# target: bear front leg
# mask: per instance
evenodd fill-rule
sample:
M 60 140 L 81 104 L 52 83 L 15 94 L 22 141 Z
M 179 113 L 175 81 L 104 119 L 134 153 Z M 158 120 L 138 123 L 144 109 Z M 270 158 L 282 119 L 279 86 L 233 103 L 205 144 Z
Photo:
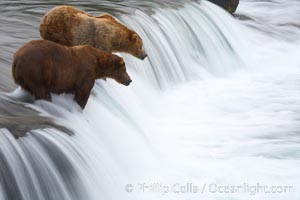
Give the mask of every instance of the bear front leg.
M 82 109 L 84 109 L 86 105 L 90 95 L 91 89 L 93 88 L 94 82 L 93 80 L 93 83 L 86 83 L 75 92 L 75 96 L 74 98 L 75 100 Z
M 88 99 L 90 95 L 90 91 L 82 90 L 75 93 L 75 100 L 82 109 L 84 109 L 87 103 Z

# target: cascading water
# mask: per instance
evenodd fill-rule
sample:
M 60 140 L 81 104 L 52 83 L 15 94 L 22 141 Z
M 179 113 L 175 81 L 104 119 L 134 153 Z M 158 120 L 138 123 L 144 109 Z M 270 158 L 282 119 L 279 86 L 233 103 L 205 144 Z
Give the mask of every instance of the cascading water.
M 110 80 L 97 82 L 85 110 L 81 112 L 69 95 L 53 96 L 53 103 L 38 100 L 33 104 L 21 105 L 38 111 L 44 116 L 54 119 L 57 123 L 68 127 L 75 135 L 70 136 L 57 129 L 47 129 L 30 131 L 27 136 L 17 140 L 5 129 L 0 129 L 0 199 L 16 200 L 111 199 L 299 199 L 300 180 L 299 165 L 299 120 L 300 96 L 299 91 L 300 60 L 299 56 L 300 30 L 295 24 L 300 20 L 299 2 L 292 0 L 288 3 L 283 0 L 261 2 L 246 0 L 241 2 L 238 14 L 248 20 L 239 21 L 221 9 L 206 1 L 181 3 L 177 5 L 168 6 L 168 2 L 163 2 L 164 8 L 158 8 L 157 3 L 151 3 L 151 10 L 137 9 L 133 15 L 119 14 L 119 19 L 142 35 L 148 57 L 144 62 L 124 54 L 129 73 L 134 81 L 130 87 L 125 87 Z M 291 186 L 291 191 L 285 192 L 267 193 L 249 188 L 256 184 L 270 186 Z M 215 191 L 216 186 L 240 186 L 244 186 L 243 191 L 227 192 Z M 12 102 L 23 100 L 27 95 L 18 90 L 9 95 Z M 28 36 L 15 43 L 25 42 L 29 38 L 33 38 L 38 35 L 27 29 Z M 281 5 L 285 5 L 285 9 L 266 15 L 270 6 L 278 9 Z M 7 36 L 12 45 L 2 41 L 13 53 L 15 39 Z M 199 192 L 192 192 L 187 189 L 189 184 L 200 187 Z M 290 14 L 294 17 L 276 17 L 276 13 Z M 34 21 L 33 29 L 38 27 L 38 19 L 25 18 Z M 34 12 L 34 6 L 29 6 L 25 13 Z M 133 1 L 132 8 L 140 5 Z M 8 55 L 2 59 L 9 63 Z M 37 12 L 41 15 L 46 9 Z M 2 16 L 6 20 L 10 19 L 6 16 Z
M 150 79 L 151 84 L 163 87 L 192 80 L 206 79 L 214 75 L 223 76 L 245 65 L 240 58 L 240 48 L 243 46 L 239 29 L 239 24 L 230 19 L 229 14 L 220 9 L 214 12 L 215 7 L 211 8 L 211 4 L 202 1 L 201 5 L 193 4 L 188 4 L 179 10 L 169 9 L 157 9 L 156 13 L 152 15 L 137 10 L 134 18 L 124 15 L 121 19 L 131 27 L 139 32 L 142 36 L 150 58 L 146 62 L 142 62 L 131 59 L 127 56 L 130 65 L 145 79 Z M 222 17 L 228 18 L 234 23 L 232 24 L 221 21 Z

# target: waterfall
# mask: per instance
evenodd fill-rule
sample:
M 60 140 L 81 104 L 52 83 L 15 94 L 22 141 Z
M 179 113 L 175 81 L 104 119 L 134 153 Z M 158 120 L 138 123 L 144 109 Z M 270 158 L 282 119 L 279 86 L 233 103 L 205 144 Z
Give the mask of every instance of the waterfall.
M 160 9 L 154 14 L 137 11 L 133 17 L 126 15 L 122 16 L 121 20 L 140 33 L 144 41 L 149 58 L 146 62 L 142 62 L 126 57 L 129 66 L 133 67 L 136 72 L 153 85 L 164 88 L 174 84 L 181 83 L 192 80 L 205 79 L 214 76 L 225 76 L 233 71 L 244 67 L 245 65 L 242 60 L 243 55 L 239 52 L 243 47 L 243 43 L 242 34 L 239 30 L 239 25 L 228 13 L 208 2 L 204 1 L 200 3 L 187 4 L 182 8 L 178 10 L 172 9 Z
M 30 131 L 26 136 L 16 140 L 7 129 L 0 129 L 0 200 L 41 200 L 158 199 L 298 199 L 300 194 L 293 192 L 278 195 L 274 194 L 231 193 L 226 195 L 212 192 L 210 186 L 214 184 L 225 185 L 256 184 L 292 186 L 295 192 L 299 187 L 299 152 L 298 141 L 300 97 L 299 88 L 299 40 L 289 41 L 277 34 L 269 35 L 265 32 L 277 31 L 272 27 L 266 31 L 259 28 L 263 25 L 247 11 L 254 8 L 249 0 L 241 3 L 242 10 L 238 14 L 250 16 L 246 21 L 239 21 L 222 9 L 206 1 L 188 2 L 179 7 L 169 6 L 165 3 L 163 9 L 151 4 L 151 13 L 140 8 L 131 14 L 119 14 L 119 20 L 138 32 L 143 39 L 148 58 L 142 61 L 127 55 L 121 54 L 125 59 L 126 65 L 133 82 L 129 87 L 125 87 L 111 80 L 100 80 L 96 82 L 86 108 L 83 113 L 70 95 L 53 95 L 53 103 L 38 100 L 32 104 L 25 103 L 25 107 L 39 111 L 41 116 L 50 117 L 57 123 L 65 126 L 73 132 L 71 136 L 59 130 L 50 128 Z M 184 186 L 189 183 L 200 186 L 204 191 L 196 193 L 178 190 L 177 186 Z M 18 90 L 8 96 L 13 99 L 24 99 L 27 95 Z M 143 189 L 143 184 L 148 186 L 158 182 L 157 190 Z M 294 29 L 295 33 L 299 33 L 300 29 Z

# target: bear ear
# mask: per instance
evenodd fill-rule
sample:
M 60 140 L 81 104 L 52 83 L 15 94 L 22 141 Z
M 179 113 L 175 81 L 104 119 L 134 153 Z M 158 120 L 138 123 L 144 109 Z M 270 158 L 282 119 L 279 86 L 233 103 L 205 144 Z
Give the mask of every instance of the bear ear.
M 122 58 L 120 58 L 119 65 L 123 65 L 124 63 L 124 59 Z
M 138 35 L 135 33 L 131 35 L 131 40 L 135 40 L 134 41 L 138 39 Z
M 110 59 L 113 64 L 119 66 L 119 65 L 123 65 L 124 63 L 124 62 L 123 58 L 120 57 L 116 55 L 112 55 L 114 56 L 110 58 L 112 59 Z

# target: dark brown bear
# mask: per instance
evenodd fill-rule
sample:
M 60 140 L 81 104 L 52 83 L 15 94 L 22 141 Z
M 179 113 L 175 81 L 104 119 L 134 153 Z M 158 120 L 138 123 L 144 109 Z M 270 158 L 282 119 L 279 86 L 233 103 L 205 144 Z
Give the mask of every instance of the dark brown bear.
M 73 93 L 76 101 L 81 107 L 83 109 L 87 102 L 96 79 L 100 79 L 111 78 L 124 85 L 128 86 L 132 82 L 128 74 L 127 75 L 125 64 L 122 58 L 87 45 L 68 47 L 46 40 L 35 40 L 26 44 L 22 47 L 14 54 L 12 70 L 13 76 L 16 83 L 29 92 L 37 99 L 43 99 L 51 101 L 50 93 Z
M 144 59 L 147 56 L 143 48 L 143 43 L 141 38 L 135 31 L 131 30 L 116 20 L 115 18 L 108 14 L 104 14 L 99 16 L 93 16 L 83 11 L 76 9 L 75 7 L 62 5 L 55 7 L 45 14 L 41 21 L 39 28 L 40 34 L 42 38 L 56 42 L 67 46 L 84 45 L 90 45 L 101 50 L 111 53 L 114 52 L 121 52 L 128 53 L 140 59 Z

